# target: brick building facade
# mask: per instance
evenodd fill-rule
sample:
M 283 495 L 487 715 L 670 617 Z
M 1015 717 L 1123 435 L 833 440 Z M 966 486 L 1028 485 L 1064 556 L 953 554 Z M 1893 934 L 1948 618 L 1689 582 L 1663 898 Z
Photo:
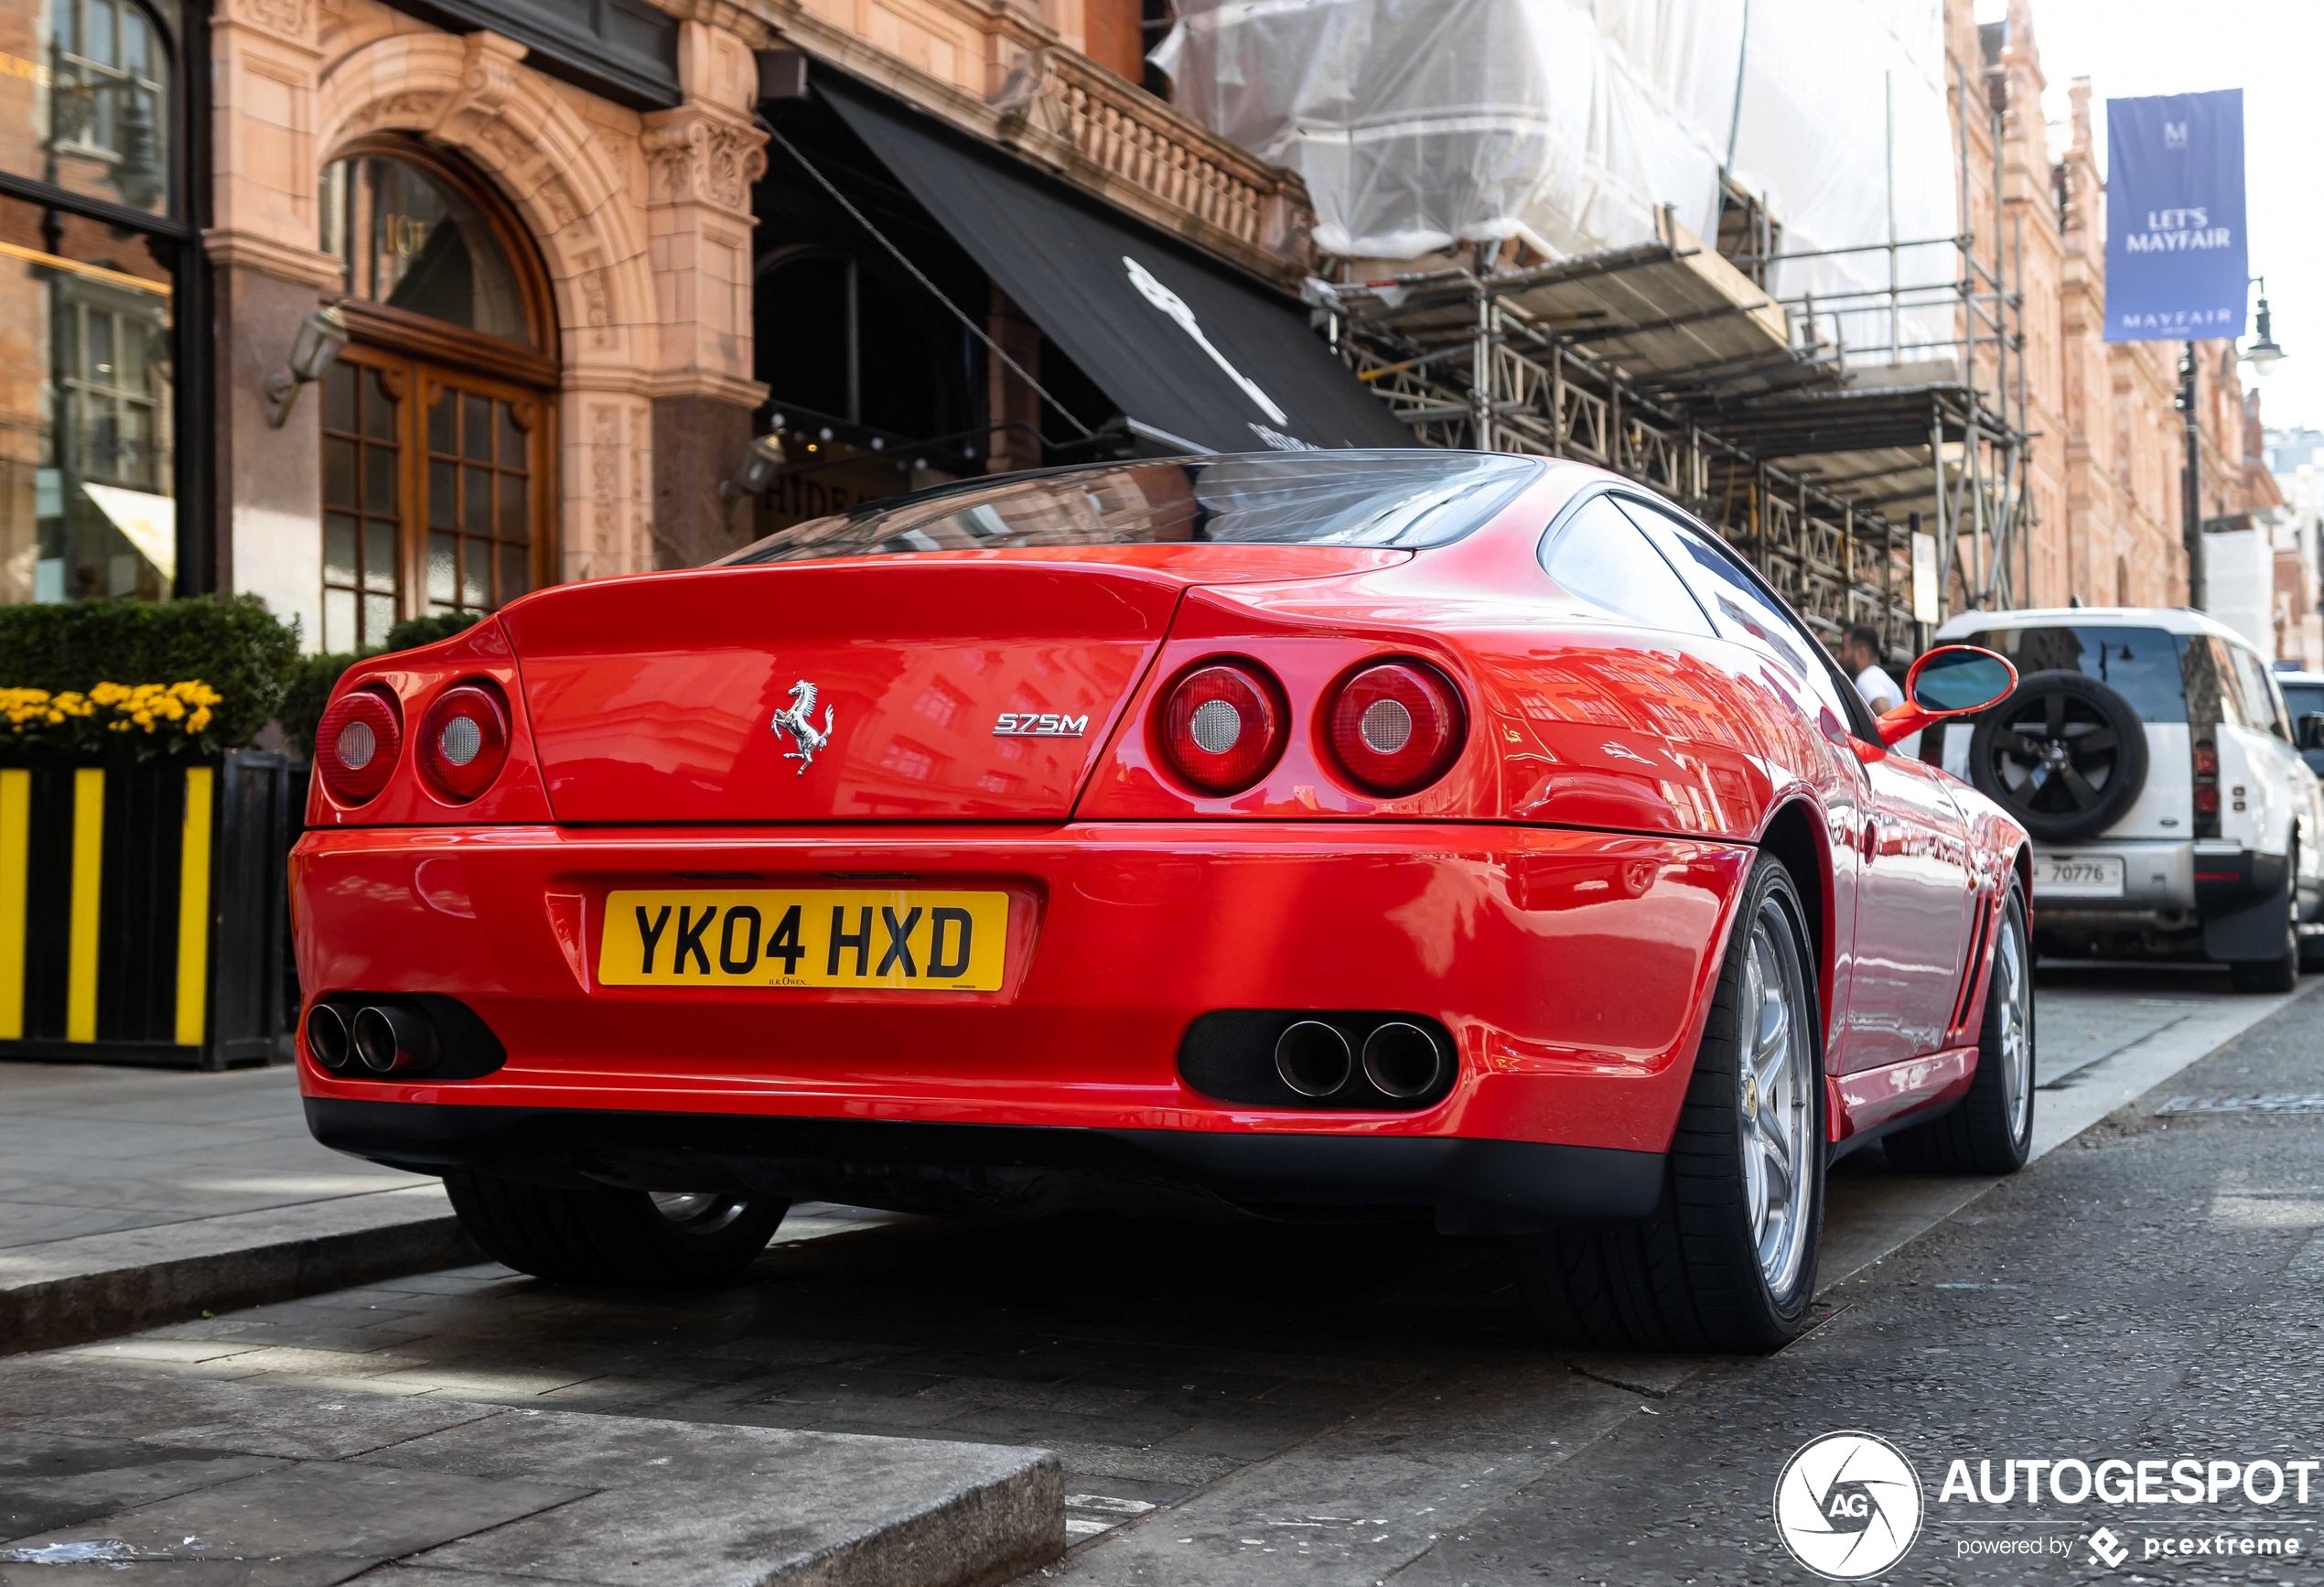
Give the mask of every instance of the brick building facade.
M 1060 190 L 1159 233 L 1274 294 L 1309 264 L 1306 198 L 1295 179 L 1212 136 L 1140 88 L 1146 30 L 1140 0 L 605 0 L 580 9 L 508 0 L 0 0 L 0 601 L 247 590 L 299 622 L 309 648 L 375 646 L 394 620 L 432 611 L 489 610 L 538 584 L 696 563 L 762 528 L 767 508 L 722 486 L 788 404 L 780 388 L 832 360 L 817 337 L 843 309 L 872 339 L 903 312 L 932 314 L 931 342 L 960 342 L 942 306 L 857 303 L 856 272 L 887 266 L 888 188 L 845 175 L 853 145 L 828 164 L 884 232 L 801 242 L 803 174 L 789 165 L 769 182 L 764 63 L 785 55 L 856 84 Z M 1028 367 L 1045 350 L 1007 299 L 937 235 L 912 249 Z M 873 492 L 1042 459 L 1039 408 L 1028 423 L 873 482 Z M 1028 412 L 972 338 L 945 424 L 969 433 Z M 810 421 L 791 457 L 861 460 L 924 434 L 837 412 Z M 327 305 L 343 324 L 345 351 L 285 405 L 279 394 L 304 324 Z M 781 269 L 846 254 L 844 306 L 836 278 Z M 1051 348 L 1054 383 L 1080 390 Z

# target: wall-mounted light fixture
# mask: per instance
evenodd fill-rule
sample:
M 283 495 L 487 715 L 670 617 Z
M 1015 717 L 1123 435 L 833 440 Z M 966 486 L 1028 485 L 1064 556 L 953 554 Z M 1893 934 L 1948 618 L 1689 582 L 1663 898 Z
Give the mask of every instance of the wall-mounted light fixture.
M 760 495 L 770 486 L 777 473 L 787 462 L 782 441 L 777 434 L 770 433 L 755 437 L 749 445 L 742 468 L 737 477 L 721 482 L 719 489 L 721 500 L 727 502 Z
M 2275 340 L 2272 335 L 2272 319 L 2264 276 L 2251 278 L 2259 288 L 2256 315 L 2257 340 L 2243 352 L 2243 359 L 2253 365 L 2256 372 L 2265 374 L 2269 367 L 2286 356 L 2285 351 Z
M 274 406 L 269 421 L 271 426 L 280 428 L 287 419 L 302 385 L 318 381 L 350 340 L 350 329 L 339 308 L 328 307 L 310 314 L 300 323 L 285 370 L 268 375 L 264 389 Z

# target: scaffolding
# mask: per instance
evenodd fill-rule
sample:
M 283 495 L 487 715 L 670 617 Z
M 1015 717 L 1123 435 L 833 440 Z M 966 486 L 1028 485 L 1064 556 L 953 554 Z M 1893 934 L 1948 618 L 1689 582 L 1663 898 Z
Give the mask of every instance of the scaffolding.
M 1655 242 L 1522 269 L 1490 269 L 1484 245 L 1463 265 L 1310 288 L 1335 350 L 1425 445 L 1528 453 L 1587 460 L 1651 487 L 1723 532 L 1830 642 L 1856 622 L 1877 627 L 1892 654 L 1924 648 L 1930 625 L 1958 610 L 2006 609 L 2029 593 L 2032 499 L 2025 462 L 2028 437 L 2020 233 L 1980 239 L 1969 220 L 1968 75 L 1957 98 L 1961 234 L 1887 241 L 1812 253 L 1752 252 L 1726 256 L 1686 233 L 1667 208 L 1658 216 Z M 1861 290 L 1778 296 L 1760 287 L 1787 262 L 1886 253 L 1888 283 Z M 1956 265 L 1949 279 L 1907 286 L 1901 260 L 1950 249 Z M 1925 534 L 1938 577 L 1915 600 L 1915 538 Z M 1996 214 L 2001 212 L 2000 113 L 1992 111 Z

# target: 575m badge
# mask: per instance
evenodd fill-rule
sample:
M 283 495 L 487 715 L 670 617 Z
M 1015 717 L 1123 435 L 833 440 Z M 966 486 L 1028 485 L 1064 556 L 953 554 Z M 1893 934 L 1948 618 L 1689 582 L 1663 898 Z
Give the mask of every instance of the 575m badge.
M 995 736 L 1082 737 L 1085 733 L 1089 718 L 1087 715 L 1071 716 L 1055 713 L 1000 713 L 993 732 Z

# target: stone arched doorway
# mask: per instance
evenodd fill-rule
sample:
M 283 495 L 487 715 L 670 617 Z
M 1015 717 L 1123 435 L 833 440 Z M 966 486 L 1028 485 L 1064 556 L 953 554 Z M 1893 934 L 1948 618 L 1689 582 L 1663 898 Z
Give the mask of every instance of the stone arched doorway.
M 377 647 L 394 622 L 422 614 L 490 611 L 559 576 L 556 492 L 559 364 L 555 312 L 547 277 L 524 230 L 491 185 L 457 156 L 406 135 L 372 133 L 344 146 L 321 177 L 322 243 L 346 266 L 344 313 L 354 338 L 322 383 L 323 647 L 339 651 Z

